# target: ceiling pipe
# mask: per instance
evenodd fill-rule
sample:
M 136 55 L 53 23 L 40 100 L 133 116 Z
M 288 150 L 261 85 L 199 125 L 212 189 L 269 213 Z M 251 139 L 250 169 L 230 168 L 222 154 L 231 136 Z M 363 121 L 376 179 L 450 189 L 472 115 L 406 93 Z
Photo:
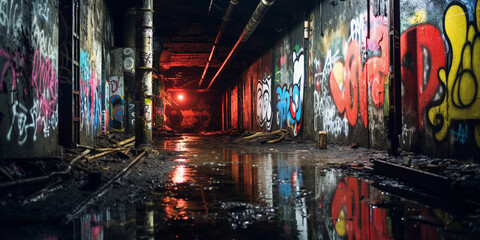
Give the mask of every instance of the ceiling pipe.
M 229 5 L 223 18 L 222 17 L 222 22 L 221 26 L 214 43 L 208 59 L 202 75 L 199 83 L 199 87 L 200 87 L 205 77 L 214 54 L 216 47 L 220 40 L 223 34 L 223 33 L 227 26 L 230 19 L 231 14 L 236 5 L 238 4 L 239 0 L 231 0 Z
M 212 79 L 207 89 L 211 89 L 210 88 L 214 82 L 219 76 L 223 72 L 224 68 L 230 63 L 232 57 L 237 53 L 239 48 L 246 42 L 262 20 L 266 13 L 270 7 L 274 2 L 274 0 L 261 0 L 248 22 L 243 31 L 241 35 L 227 57 L 224 61 L 219 69 L 215 75 Z

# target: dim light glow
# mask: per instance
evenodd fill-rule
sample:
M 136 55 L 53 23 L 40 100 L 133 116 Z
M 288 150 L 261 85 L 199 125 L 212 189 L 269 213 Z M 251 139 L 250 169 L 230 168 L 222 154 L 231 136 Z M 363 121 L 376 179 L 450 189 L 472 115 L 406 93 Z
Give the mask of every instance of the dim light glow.
M 187 181 L 185 174 L 185 166 L 183 165 L 181 165 L 176 167 L 173 173 L 172 180 L 173 183 L 175 184 L 179 184 L 183 183 Z
M 185 97 L 181 94 L 178 95 L 178 100 L 183 100 L 184 98 Z

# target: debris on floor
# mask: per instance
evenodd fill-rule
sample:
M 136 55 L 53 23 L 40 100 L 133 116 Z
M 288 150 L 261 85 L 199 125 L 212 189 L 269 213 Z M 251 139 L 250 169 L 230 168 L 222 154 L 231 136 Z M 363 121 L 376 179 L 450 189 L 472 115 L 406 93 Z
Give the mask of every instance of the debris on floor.
M 276 131 L 268 132 L 255 132 L 247 131 L 243 133 L 240 137 L 234 140 L 233 141 L 233 142 L 238 143 L 245 143 L 243 144 L 252 143 L 270 143 L 268 144 L 276 143 L 284 141 L 289 141 L 293 140 L 293 138 L 290 133 L 289 129 L 281 129 Z

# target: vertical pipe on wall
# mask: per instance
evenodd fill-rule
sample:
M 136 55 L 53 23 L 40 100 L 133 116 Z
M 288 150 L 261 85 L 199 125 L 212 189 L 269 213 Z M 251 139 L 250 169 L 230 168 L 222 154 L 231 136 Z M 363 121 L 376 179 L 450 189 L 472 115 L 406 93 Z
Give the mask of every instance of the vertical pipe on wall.
M 391 71 L 390 78 L 389 94 L 390 100 L 389 119 L 388 123 L 389 129 L 389 136 L 391 143 L 390 153 L 394 154 L 398 154 L 399 140 L 399 136 L 402 130 L 402 123 L 401 88 L 401 68 L 400 45 L 400 5 L 398 0 L 390 0 L 390 71 Z
M 152 145 L 152 101 L 153 97 L 152 88 L 152 79 L 153 29 L 153 0 L 141 0 L 137 6 L 136 23 L 136 58 L 135 87 L 135 146 L 138 148 Z

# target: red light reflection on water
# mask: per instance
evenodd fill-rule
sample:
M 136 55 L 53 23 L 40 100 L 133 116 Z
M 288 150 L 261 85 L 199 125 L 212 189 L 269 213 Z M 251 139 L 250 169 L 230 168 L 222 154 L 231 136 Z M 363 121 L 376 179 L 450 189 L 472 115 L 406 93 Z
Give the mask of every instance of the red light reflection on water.
M 164 142 L 164 146 L 162 147 L 166 150 L 168 150 L 175 151 L 184 152 L 189 150 L 186 146 L 186 140 L 182 139 L 183 140 L 168 140 Z
M 171 176 L 172 181 L 174 184 L 178 184 L 185 183 L 187 180 L 186 175 L 185 177 L 186 173 L 185 165 L 178 165 L 180 166 L 176 166 L 175 170 L 172 173 L 172 178 Z

